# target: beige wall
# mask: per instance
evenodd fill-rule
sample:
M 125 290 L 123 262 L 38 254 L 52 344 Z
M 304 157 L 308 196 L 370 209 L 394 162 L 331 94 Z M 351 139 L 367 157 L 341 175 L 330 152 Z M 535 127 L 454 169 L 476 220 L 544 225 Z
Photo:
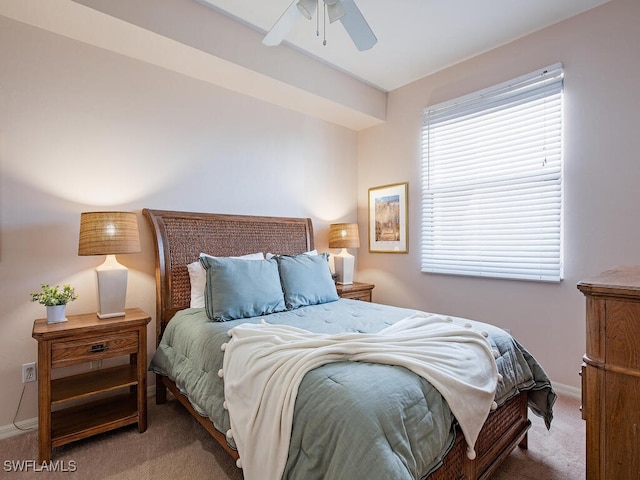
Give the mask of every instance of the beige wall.
M 326 248 L 328 221 L 356 221 L 356 164 L 357 140 L 355 132 L 248 97 L 142 62 L 0 17 L 0 311 L 0 426 L 11 425 L 21 394 L 21 364 L 36 360 L 36 342 L 30 337 L 33 319 L 44 316 L 44 307 L 29 302 L 29 294 L 43 282 L 55 284 L 72 283 L 81 297 L 67 307 L 70 314 L 96 310 L 94 270 L 104 257 L 77 257 L 77 241 L 80 212 L 103 209 L 140 211 L 143 207 L 230 213 L 313 217 L 318 248 Z M 143 252 L 118 258 L 129 268 L 128 306 L 139 306 L 153 314 L 155 307 L 154 261 L 151 234 L 145 219 L 139 216 Z M 27 384 L 18 421 L 36 417 L 37 384 Z M 149 352 L 155 344 L 150 325 Z
M 636 212 L 639 171 L 638 101 L 640 37 L 634 21 L 640 17 L 640 4 L 635 0 L 615 0 L 609 4 L 389 93 L 386 124 L 359 133 L 137 60 L 0 17 L 0 343 L 0 426 L 11 424 L 21 393 L 20 366 L 36 359 L 36 342 L 30 337 L 33 319 L 44 315 L 44 307 L 28 302 L 28 294 L 42 283 L 73 283 L 81 297 L 69 306 L 70 314 L 95 310 L 94 268 L 103 259 L 76 256 L 79 212 L 107 208 L 138 211 L 143 207 L 272 215 L 312 216 L 319 249 L 325 248 L 328 222 L 359 219 L 363 240 L 358 259 L 358 280 L 375 282 L 374 300 L 473 318 L 508 328 L 540 359 L 555 382 L 577 387 L 579 366 L 584 348 L 584 302 L 574 284 L 585 276 L 619 264 L 639 263 L 640 227 Z M 419 138 L 422 108 L 520 75 L 561 60 L 566 68 L 565 279 L 560 285 L 429 275 L 419 273 Z M 404 255 L 367 253 L 367 188 L 406 180 L 410 187 L 410 254 Z M 119 258 L 131 270 L 127 302 L 154 313 L 153 245 L 145 220 L 139 216 L 143 253 Z M 36 417 L 36 384 L 27 384 L 18 420 Z
M 578 373 L 585 346 L 584 300 L 575 284 L 584 277 L 618 265 L 640 263 L 640 222 L 638 218 L 640 163 L 640 136 L 636 131 L 640 125 L 640 29 L 636 26 L 640 15 L 640 3 L 635 0 L 616 0 L 610 3 L 389 93 L 386 124 L 360 132 L 358 146 L 359 222 L 362 233 L 367 231 L 367 191 L 370 187 L 399 182 L 409 182 L 410 250 L 408 255 L 370 254 L 365 247 L 360 250 L 358 279 L 375 283 L 374 297 L 377 301 L 478 319 L 508 328 L 544 365 L 552 380 L 570 386 L 579 387 Z M 565 69 L 565 277 L 560 284 L 491 280 L 420 273 L 420 169 L 420 136 L 422 108 L 508 80 L 556 62 L 563 62 Z

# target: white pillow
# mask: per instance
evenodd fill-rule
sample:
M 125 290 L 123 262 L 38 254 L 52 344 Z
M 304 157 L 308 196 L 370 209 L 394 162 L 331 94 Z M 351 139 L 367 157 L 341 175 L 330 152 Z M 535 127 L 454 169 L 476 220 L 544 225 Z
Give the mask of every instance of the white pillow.
M 318 255 L 318 253 L 316 249 L 310 251 L 304 252 L 304 254 L 309 255 Z M 270 253 L 266 253 L 264 257 L 268 260 L 276 256 L 275 254 Z
M 190 280 L 191 291 L 190 308 L 204 308 L 205 306 L 204 294 L 206 286 L 206 273 L 199 260 L 192 263 L 187 266 Z M 264 256 L 262 252 L 235 257 L 230 257 L 233 258 L 251 260 L 264 260 Z

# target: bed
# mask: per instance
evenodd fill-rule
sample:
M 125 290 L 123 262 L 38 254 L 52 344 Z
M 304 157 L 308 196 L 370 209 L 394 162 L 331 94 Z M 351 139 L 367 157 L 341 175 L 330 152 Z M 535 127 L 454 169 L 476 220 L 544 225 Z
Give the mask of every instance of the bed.
M 543 369 L 521 345 L 500 329 L 468 320 L 446 318 L 451 323 L 482 329 L 495 354 L 500 380 L 495 397 L 497 409 L 489 414 L 477 438 L 474 455 L 470 455 L 460 426 L 440 394 L 427 381 L 399 366 L 358 362 L 337 362 L 322 366 L 306 374 L 298 390 L 283 478 L 428 478 L 432 480 L 474 480 L 488 478 L 516 446 L 527 448 L 528 407 L 550 425 L 555 394 Z M 241 256 L 261 252 L 294 257 L 314 250 L 313 226 L 310 219 L 200 213 L 144 209 L 155 239 L 156 259 L 156 326 L 157 350 L 150 367 L 156 374 L 156 403 L 166 403 L 168 390 L 234 459 L 239 458 L 234 439 L 230 435 L 230 422 L 224 394 L 209 384 L 224 384 L 225 379 L 220 378 L 229 332 L 239 325 L 259 324 L 284 325 L 330 335 L 347 331 L 374 335 L 383 328 L 417 312 L 411 310 L 346 299 L 317 303 L 267 314 L 221 322 L 211 322 L 203 308 L 191 308 L 191 283 L 188 269 L 204 252 L 216 258 Z M 214 357 L 205 359 L 191 353 L 200 342 Z M 393 425 L 394 431 L 377 432 L 377 423 Z M 418 389 L 402 399 L 397 392 Z M 362 431 L 352 431 L 360 424 L 366 424 Z M 374 318 L 384 318 L 382 324 L 375 324 Z

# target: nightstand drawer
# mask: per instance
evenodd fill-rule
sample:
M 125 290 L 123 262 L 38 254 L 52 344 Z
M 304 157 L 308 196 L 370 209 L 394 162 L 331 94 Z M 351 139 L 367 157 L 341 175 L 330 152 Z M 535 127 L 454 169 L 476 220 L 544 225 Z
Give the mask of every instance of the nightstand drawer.
M 337 284 L 336 287 L 338 295 L 344 299 L 358 300 L 368 302 L 372 302 L 372 291 L 375 286 L 372 284 L 360 282 L 355 282 L 352 284 Z
M 138 350 L 138 335 L 137 331 L 129 331 L 131 332 L 115 333 L 84 338 L 68 341 L 53 343 L 51 351 L 52 368 L 58 368 L 126 354 L 135 354 Z
M 371 291 L 368 291 L 364 292 L 354 292 L 342 293 L 341 298 L 346 298 L 356 300 L 366 301 L 367 302 L 371 302 Z

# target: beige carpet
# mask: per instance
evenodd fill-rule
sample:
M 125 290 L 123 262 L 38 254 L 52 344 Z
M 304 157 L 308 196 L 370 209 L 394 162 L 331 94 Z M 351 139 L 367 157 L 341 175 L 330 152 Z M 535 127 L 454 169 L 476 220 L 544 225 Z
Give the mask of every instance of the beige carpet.
M 135 428 L 126 428 L 55 449 L 54 454 L 58 467 L 76 472 L 35 472 L 33 464 L 26 464 L 30 470 L 21 472 L 9 471 L 7 466 L 23 460 L 37 460 L 37 434 L 33 432 L 0 441 L 0 456 L 3 463 L 0 478 L 23 479 L 54 479 L 165 480 L 173 479 L 204 480 L 242 480 L 242 474 L 231 459 L 174 400 L 157 407 L 151 398 L 149 405 L 149 429 L 140 435 Z M 580 419 L 579 401 L 564 397 L 559 399 L 554 410 L 555 416 L 551 431 L 547 431 L 539 418 L 532 415 L 533 426 L 529 434 L 529 450 L 515 450 L 492 479 L 497 480 L 533 479 L 538 480 L 576 480 L 584 478 L 584 422 Z
M 550 430 L 547 430 L 542 419 L 530 413 L 532 424 L 528 437 L 528 450 L 516 448 L 492 478 L 492 480 L 585 480 L 585 422 L 581 419 L 580 404 L 579 400 L 567 397 L 559 397 L 554 407 L 554 419 Z

